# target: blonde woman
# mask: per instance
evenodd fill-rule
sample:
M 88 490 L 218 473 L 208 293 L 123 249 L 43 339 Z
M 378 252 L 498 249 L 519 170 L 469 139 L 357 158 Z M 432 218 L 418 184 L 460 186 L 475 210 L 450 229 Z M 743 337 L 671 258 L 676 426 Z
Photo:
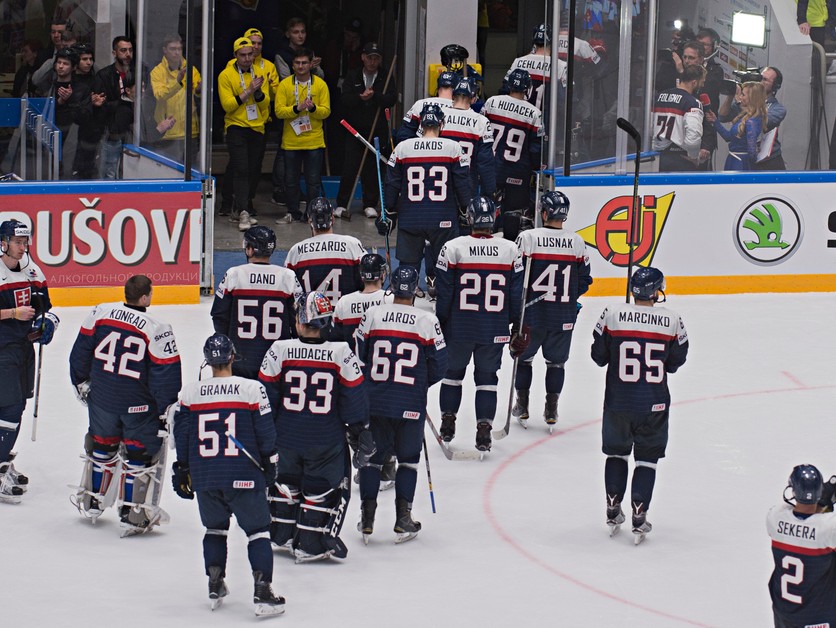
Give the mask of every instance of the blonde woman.
M 740 113 L 734 118 L 730 130 L 723 126 L 712 111 L 706 112 L 706 118 L 712 122 L 719 135 L 729 143 L 729 153 L 725 162 L 724 171 L 750 171 L 754 169 L 757 159 L 761 134 L 767 120 L 766 101 L 766 94 L 763 85 L 759 82 L 745 82 L 739 92 L 738 100 L 740 105 Z

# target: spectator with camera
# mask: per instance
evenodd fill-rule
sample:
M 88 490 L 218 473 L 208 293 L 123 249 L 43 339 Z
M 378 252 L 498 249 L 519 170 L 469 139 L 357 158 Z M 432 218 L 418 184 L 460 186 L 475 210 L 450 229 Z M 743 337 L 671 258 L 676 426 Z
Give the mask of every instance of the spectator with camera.
M 741 112 L 734 118 L 731 129 L 726 129 L 718 119 L 714 111 L 708 111 L 705 117 L 713 124 L 715 129 L 729 144 L 729 151 L 724 167 L 724 171 L 753 171 L 758 158 L 760 136 L 767 119 L 765 89 L 760 82 L 747 81 L 740 89 L 738 98 Z

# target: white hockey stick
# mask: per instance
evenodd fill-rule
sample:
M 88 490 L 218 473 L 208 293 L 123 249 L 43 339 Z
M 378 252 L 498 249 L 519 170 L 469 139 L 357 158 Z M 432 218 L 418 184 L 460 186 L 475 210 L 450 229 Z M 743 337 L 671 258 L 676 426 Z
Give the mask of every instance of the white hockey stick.
M 428 413 L 426 416 L 426 422 L 430 427 L 435 438 L 442 450 L 445 456 L 449 460 L 455 460 L 459 461 L 464 460 L 480 460 L 482 452 L 476 450 L 468 451 L 455 451 L 450 448 L 448 443 L 444 442 Z

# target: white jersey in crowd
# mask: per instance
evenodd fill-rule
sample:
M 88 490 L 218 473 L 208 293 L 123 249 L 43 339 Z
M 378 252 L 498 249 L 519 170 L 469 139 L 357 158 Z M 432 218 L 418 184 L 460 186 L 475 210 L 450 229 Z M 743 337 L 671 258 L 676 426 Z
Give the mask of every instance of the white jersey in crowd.
M 525 97 L 528 101 L 542 111 L 545 94 L 546 84 L 550 82 L 552 74 L 550 53 L 542 54 L 530 54 L 516 58 L 511 65 L 505 76 L 505 81 L 514 69 L 523 69 L 529 72 L 533 84 Z M 556 75 L 565 89 L 567 83 L 567 63 L 559 58 Z

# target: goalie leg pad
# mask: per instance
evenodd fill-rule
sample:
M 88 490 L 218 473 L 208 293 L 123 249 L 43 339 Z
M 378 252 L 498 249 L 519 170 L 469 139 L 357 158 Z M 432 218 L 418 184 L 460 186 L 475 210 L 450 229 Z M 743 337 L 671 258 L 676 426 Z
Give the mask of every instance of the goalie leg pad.
M 297 524 L 297 538 L 294 546 L 297 562 L 302 562 L 327 558 L 336 552 L 333 543 L 326 544 L 325 538 L 330 532 L 340 504 L 340 493 L 338 488 L 331 488 L 324 492 L 315 494 L 311 493 L 304 493 L 304 501 L 300 508 Z
M 280 548 L 292 551 L 292 544 L 296 534 L 296 525 L 301 497 L 301 491 L 296 485 L 277 483 L 269 488 L 268 497 L 271 518 L 270 531 L 271 541 Z
M 118 439 L 104 438 L 97 438 L 88 432 L 85 436 L 84 447 L 86 453 L 81 456 L 84 462 L 80 484 L 76 488 L 76 493 L 70 497 L 71 501 L 77 508 L 81 514 L 95 521 L 103 512 L 107 508 L 111 506 L 116 500 L 120 483 L 118 479 L 121 474 L 121 460 L 118 455 L 119 445 Z
M 123 478 L 123 502 L 120 512 L 124 536 L 146 532 L 158 524 L 168 522 L 169 516 L 159 505 L 164 480 L 167 452 L 167 446 L 158 447 L 153 456 L 141 443 L 127 440 L 125 450 L 126 454 L 125 471 Z

